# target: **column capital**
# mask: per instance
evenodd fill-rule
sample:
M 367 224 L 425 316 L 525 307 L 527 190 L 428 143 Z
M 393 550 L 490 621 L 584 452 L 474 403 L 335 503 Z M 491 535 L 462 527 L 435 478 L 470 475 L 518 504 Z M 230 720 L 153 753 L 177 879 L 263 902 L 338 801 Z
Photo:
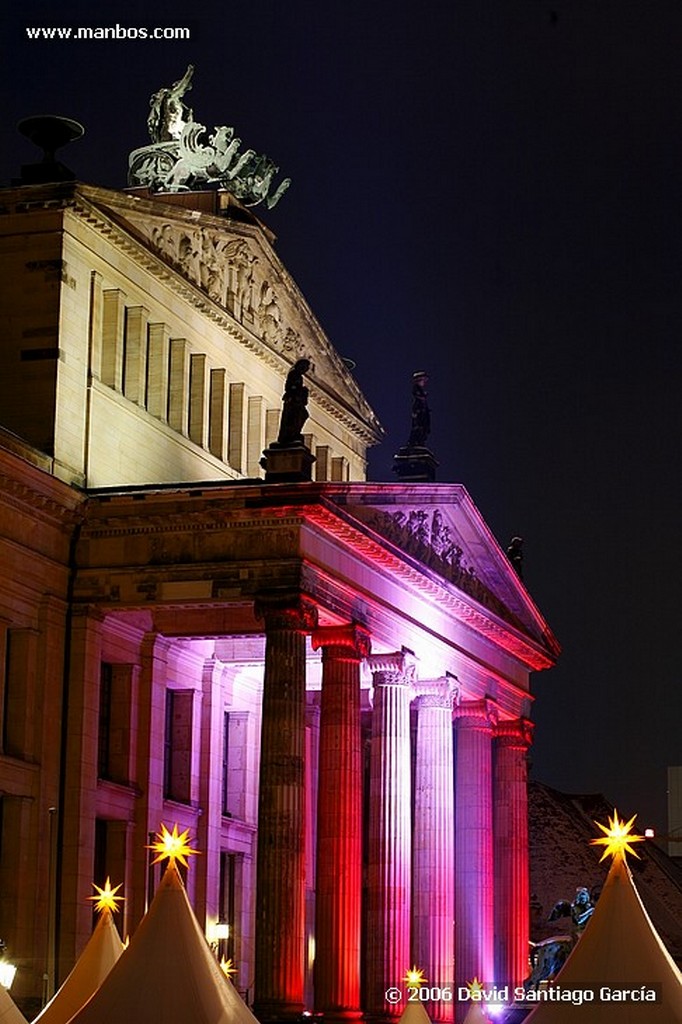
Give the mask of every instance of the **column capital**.
M 323 660 L 331 659 L 352 660 L 359 661 L 367 657 L 371 649 L 371 640 L 369 632 L 362 626 L 356 623 L 346 625 L 317 628 L 312 635 L 312 644 L 313 650 L 323 649 Z
M 318 618 L 317 608 L 314 603 L 295 591 L 287 591 L 280 593 L 274 591 L 260 593 L 256 598 L 254 604 L 255 617 L 264 621 L 266 630 L 290 630 L 307 634 L 316 629 Z
M 417 707 L 422 708 L 426 707 L 450 709 L 459 703 L 460 689 L 459 684 L 455 677 L 447 675 L 433 680 L 418 680 L 415 684 Z
M 495 702 L 488 698 L 476 700 L 464 701 L 457 705 L 454 711 L 454 716 L 458 729 L 464 728 L 477 729 L 485 731 L 492 731 L 498 720 L 498 710 Z
M 417 660 L 414 654 L 406 649 L 400 651 L 370 655 L 366 660 L 373 675 L 374 686 L 389 685 L 412 685 L 416 671 Z
M 534 723 L 525 718 L 498 721 L 494 730 L 494 737 L 499 746 L 527 751 L 532 743 Z

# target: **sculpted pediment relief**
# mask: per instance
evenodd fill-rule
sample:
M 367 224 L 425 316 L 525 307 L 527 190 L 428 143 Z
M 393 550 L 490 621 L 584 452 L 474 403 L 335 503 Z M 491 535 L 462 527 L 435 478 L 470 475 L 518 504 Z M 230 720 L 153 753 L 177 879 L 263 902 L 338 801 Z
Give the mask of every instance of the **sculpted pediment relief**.
M 160 202 L 147 205 L 160 207 L 142 212 L 123 200 L 105 204 L 122 227 L 128 230 L 168 265 L 220 307 L 253 336 L 292 363 L 303 357 L 310 359 L 312 378 L 360 417 L 379 440 L 383 434 L 382 428 L 348 369 L 326 337 L 297 287 L 268 245 L 262 242 L 257 231 L 240 233 L 227 226 L 217 226 L 197 217 L 188 218 L 184 209 L 176 215 Z
M 559 647 L 544 619 L 506 556 L 493 537 L 464 489 L 459 485 L 434 485 L 433 489 L 415 484 L 410 495 L 384 506 L 378 494 L 376 505 L 372 500 L 371 485 L 367 485 L 367 492 L 362 503 L 347 502 L 339 496 L 348 513 L 394 546 L 438 575 L 520 631 L 558 653 Z
M 521 625 L 511 610 L 495 593 L 484 578 L 480 578 L 474 561 L 465 548 L 465 542 L 458 531 L 447 506 L 431 506 L 417 509 L 413 506 L 382 508 L 366 506 L 354 506 L 348 511 L 407 554 L 412 556 L 501 617 L 516 624 Z

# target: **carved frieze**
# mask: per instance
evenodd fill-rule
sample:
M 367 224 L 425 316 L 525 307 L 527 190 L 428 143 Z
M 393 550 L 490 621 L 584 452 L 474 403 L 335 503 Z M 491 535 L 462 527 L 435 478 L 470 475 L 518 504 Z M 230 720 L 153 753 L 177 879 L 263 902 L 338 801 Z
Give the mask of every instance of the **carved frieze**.
M 515 621 L 510 611 L 477 576 L 475 567 L 467 562 L 463 549 L 457 542 L 445 520 L 444 512 L 437 507 L 427 509 L 415 508 L 390 512 L 380 509 L 359 507 L 354 507 L 353 512 L 369 526 L 404 551 L 428 566 L 473 598 L 509 621 Z

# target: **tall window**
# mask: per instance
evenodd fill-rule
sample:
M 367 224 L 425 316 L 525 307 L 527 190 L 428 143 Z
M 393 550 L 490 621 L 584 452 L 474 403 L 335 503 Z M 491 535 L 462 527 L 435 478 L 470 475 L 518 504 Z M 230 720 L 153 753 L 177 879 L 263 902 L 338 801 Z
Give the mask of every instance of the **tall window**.
M 114 664 L 102 662 L 100 672 L 100 693 L 98 731 L 98 778 L 125 784 L 129 782 L 131 774 L 131 719 L 133 676 L 134 666 L 127 664 Z
M 166 693 L 164 754 L 164 798 L 186 803 L 191 802 L 191 767 L 193 690 L 176 690 L 168 689 Z
M 224 948 L 219 950 L 220 955 L 234 961 L 237 947 L 238 936 L 237 931 L 236 894 L 236 883 L 237 855 L 226 851 L 221 851 L 220 856 L 219 923 L 227 924 L 229 929 L 228 939 L 222 941 Z
M 222 770 L 221 789 L 221 811 L 223 816 L 232 816 L 229 807 L 229 753 L 230 713 L 225 710 L 223 718 Z
M 110 663 L 102 662 L 100 669 L 100 693 L 98 739 L 98 776 L 103 779 L 110 779 L 111 727 L 112 681 L 113 667 Z

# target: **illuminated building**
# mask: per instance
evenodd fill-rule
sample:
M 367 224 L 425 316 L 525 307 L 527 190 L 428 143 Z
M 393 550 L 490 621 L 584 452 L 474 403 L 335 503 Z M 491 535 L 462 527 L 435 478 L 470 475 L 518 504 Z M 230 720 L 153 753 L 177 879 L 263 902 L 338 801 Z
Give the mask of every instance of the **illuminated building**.
M 383 436 L 378 421 L 279 260 L 266 227 L 236 202 L 216 193 L 154 198 L 68 184 L 23 186 L 2 193 L 0 232 L 3 373 L 0 382 L 0 627 L 2 686 L 0 932 L 20 967 L 13 993 L 27 999 L 62 980 L 92 932 L 91 881 L 124 883 L 123 934 L 135 930 L 159 877 L 146 846 L 162 820 L 188 830 L 201 853 L 188 880 L 188 893 L 210 939 L 217 922 L 230 926 L 219 952 L 236 964 L 235 982 L 263 1019 L 318 1009 L 331 1019 L 401 1013 L 383 997 L 414 962 L 434 986 L 462 985 L 473 977 L 517 983 L 526 972 L 528 925 L 526 754 L 531 740 L 529 674 L 552 665 L 559 649 L 543 618 L 461 484 L 367 483 L 366 450 Z M 265 484 L 259 465 L 262 451 L 276 436 L 284 377 L 301 355 L 312 361 L 306 443 L 316 457 L 312 482 Z M 452 1019 L 452 1003 L 429 1005 L 431 1016 Z

